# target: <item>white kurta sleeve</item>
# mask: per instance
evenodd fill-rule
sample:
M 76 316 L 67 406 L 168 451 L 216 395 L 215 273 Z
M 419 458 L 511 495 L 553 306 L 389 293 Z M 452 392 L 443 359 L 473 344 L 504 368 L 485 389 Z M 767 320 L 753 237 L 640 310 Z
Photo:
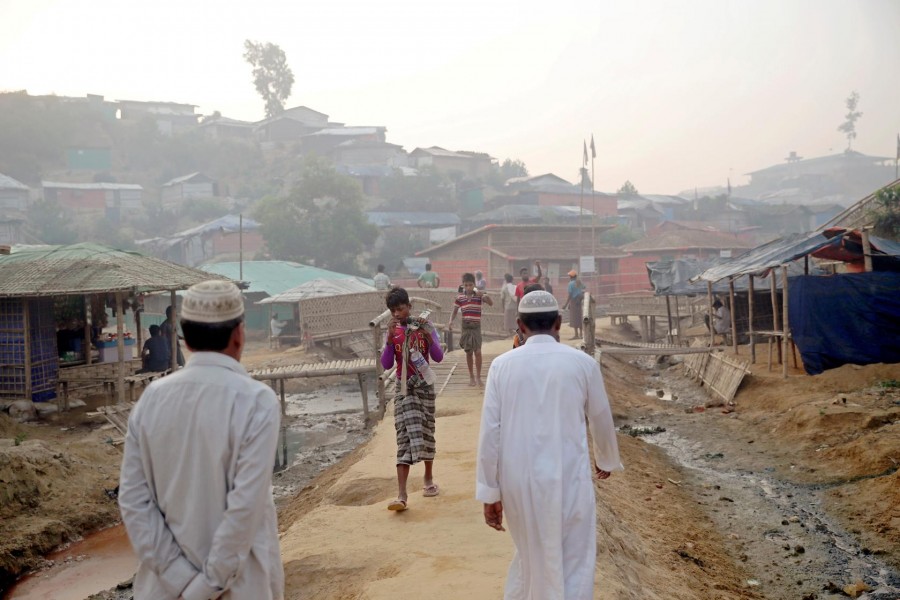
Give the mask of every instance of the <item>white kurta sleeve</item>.
M 174 597 L 179 597 L 185 588 L 199 572 L 183 554 L 157 505 L 145 472 L 140 441 L 139 404 L 132 413 L 126 435 L 123 463 L 121 469 L 118 502 L 125 527 L 139 560 L 157 575 L 162 586 Z M 148 402 L 149 391 L 145 393 L 144 404 Z
M 589 365 L 588 382 L 588 396 L 586 408 L 586 412 L 593 441 L 593 451 L 596 464 L 600 469 L 610 472 L 624 470 L 620 457 L 612 414 L 599 365 L 591 360 L 593 364 Z
M 476 473 L 476 499 L 488 505 L 501 500 L 501 494 L 499 482 L 500 472 L 500 448 L 501 442 L 500 401 L 497 371 L 492 365 L 488 374 L 482 412 L 479 440 Z
M 240 573 L 245 563 L 271 501 L 271 482 L 273 459 L 276 452 L 280 422 L 280 408 L 272 390 L 261 390 L 256 399 L 257 408 L 242 436 L 236 467 L 233 487 L 226 496 L 226 508 L 222 521 L 217 528 L 202 573 L 198 574 L 182 593 L 185 600 L 216 598 L 227 590 Z

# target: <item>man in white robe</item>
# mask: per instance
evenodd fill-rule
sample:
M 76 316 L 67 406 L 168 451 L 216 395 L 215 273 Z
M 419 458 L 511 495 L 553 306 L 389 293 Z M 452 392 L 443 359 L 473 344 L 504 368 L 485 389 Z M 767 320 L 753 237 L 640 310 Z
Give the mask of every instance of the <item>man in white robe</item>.
M 561 322 L 557 301 L 548 292 L 536 291 L 526 294 L 519 306 L 519 326 L 526 336 L 525 344 L 494 359 L 487 380 L 478 449 L 476 498 L 483 503 L 486 525 L 501 531 L 504 513 L 516 548 L 505 587 L 505 600 L 588 600 L 593 598 L 596 551 L 596 507 L 592 475 L 605 480 L 611 471 L 622 470 L 611 412 L 598 362 L 586 354 L 557 341 Z M 594 444 L 592 466 L 585 423 L 587 418 Z
M 217 599 L 281 600 L 284 593 L 284 575 L 280 554 L 275 507 L 272 496 L 272 473 L 280 420 L 280 407 L 271 388 L 250 378 L 239 362 L 244 344 L 243 299 L 239 289 L 231 282 L 209 281 L 192 286 L 185 295 L 181 311 L 184 340 L 193 353 L 185 368 L 152 383 L 144 392 L 129 419 L 118 497 L 122 518 L 140 564 L 134 580 L 134 600 Z

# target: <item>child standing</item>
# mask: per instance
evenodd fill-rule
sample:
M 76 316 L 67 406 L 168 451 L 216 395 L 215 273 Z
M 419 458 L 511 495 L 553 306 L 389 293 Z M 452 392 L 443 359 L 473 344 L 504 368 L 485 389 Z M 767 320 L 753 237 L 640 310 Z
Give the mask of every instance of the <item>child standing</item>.
M 475 288 L 475 276 L 471 273 L 464 273 L 462 277 L 463 291 L 456 298 L 451 316 L 447 326 L 448 331 L 452 331 L 452 324 L 458 311 L 462 312 L 462 330 L 460 340 L 460 347 L 465 351 L 468 370 L 470 377 L 470 386 L 482 386 L 481 374 L 482 362 L 482 354 L 481 350 L 482 342 L 481 327 L 482 303 L 493 306 L 493 300 L 483 292 Z
M 397 364 L 398 391 L 395 395 L 395 423 L 397 446 L 396 466 L 398 483 L 398 497 L 387 506 L 388 510 L 403 511 L 407 509 L 407 482 L 411 465 L 421 461 L 425 463 L 423 495 L 427 497 L 438 496 L 439 490 L 433 479 L 433 462 L 435 454 L 435 386 L 426 382 L 424 373 L 419 371 L 410 358 L 410 354 L 420 353 L 427 363 L 429 357 L 437 363 L 444 358 L 437 331 L 429 321 L 410 318 L 411 305 L 407 291 L 403 288 L 393 288 L 386 295 L 386 304 L 392 315 L 388 328 L 385 345 L 381 357 L 381 364 L 386 370 Z M 404 366 L 406 378 L 404 383 Z

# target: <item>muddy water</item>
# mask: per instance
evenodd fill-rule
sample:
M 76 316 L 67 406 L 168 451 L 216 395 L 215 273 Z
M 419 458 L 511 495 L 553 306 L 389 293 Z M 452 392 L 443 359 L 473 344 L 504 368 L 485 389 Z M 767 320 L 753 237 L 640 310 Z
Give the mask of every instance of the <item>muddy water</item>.
M 42 572 L 23 579 L 4 595 L 4 600 L 82 600 L 92 594 L 108 589 L 129 578 L 134 574 L 137 564 L 123 525 L 103 530 L 48 556 L 47 559 L 54 562 L 53 566 Z
M 859 597 L 867 600 L 900 599 L 900 574 L 860 545 L 854 537 L 831 519 L 823 507 L 824 497 L 822 487 L 795 483 L 777 475 L 765 450 L 731 438 L 727 432 L 709 426 L 709 418 L 686 414 L 685 409 L 706 403 L 707 397 L 688 380 L 670 371 L 650 371 L 659 375 L 648 375 L 648 388 L 645 393 L 665 401 L 666 409 L 637 420 L 633 425 L 646 430 L 661 426 L 666 431 L 642 437 L 645 441 L 657 445 L 682 467 L 685 476 L 680 485 L 690 491 L 724 535 L 734 556 L 745 563 L 754 576 L 748 583 L 769 599 L 833 598 L 835 589 L 860 579 L 874 588 Z
M 306 393 L 287 395 L 286 400 L 286 415 L 283 420 L 287 437 L 288 465 L 297 468 L 281 472 L 275 483 L 276 495 L 288 494 L 300 488 L 318 472 L 336 461 L 359 443 L 359 431 L 362 427 L 362 399 L 358 383 L 335 385 Z M 49 569 L 21 579 L 1 600 L 83 600 L 89 596 L 109 589 L 133 577 L 137 564 L 123 525 L 119 525 L 88 536 L 84 540 L 46 557 L 54 563 Z M 370 409 L 374 409 L 374 387 L 369 388 Z M 279 440 L 279 457 L 281 453 L 281 444 Z M 286 474 L 289 482 L 283 482 Z

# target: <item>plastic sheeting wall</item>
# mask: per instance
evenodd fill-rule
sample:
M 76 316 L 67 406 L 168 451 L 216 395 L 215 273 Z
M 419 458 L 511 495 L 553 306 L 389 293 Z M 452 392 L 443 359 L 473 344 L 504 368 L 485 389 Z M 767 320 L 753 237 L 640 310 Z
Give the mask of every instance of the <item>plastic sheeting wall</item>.
M 887 272 L 870 272 L 822 277 L 810 276 L 791 278 L 789 290 L 789 319 L 793 338 L 801 354 L 806 372 L 813 375 L 846 364 L 900 363 L 900 274 Z

